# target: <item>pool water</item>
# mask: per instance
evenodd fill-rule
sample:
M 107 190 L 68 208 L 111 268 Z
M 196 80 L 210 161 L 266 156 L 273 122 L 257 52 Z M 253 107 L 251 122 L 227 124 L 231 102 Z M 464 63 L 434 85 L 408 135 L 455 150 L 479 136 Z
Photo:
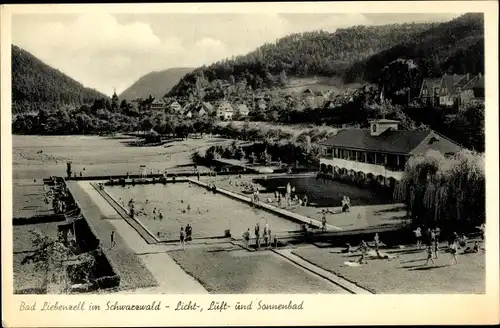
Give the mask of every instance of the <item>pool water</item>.
M 299 230 L 298 224 L 265 211 L 253 208 L 249 205 L 222 195 L 216 194 L 196 185 L 189 183 L 180 182 L 173 184 L 140 185 L 123 187 L 117 186 L 107 187 L 106 191 L 117 200 L 127 204 L 130 199 L 134 200 L 136 212 L 143 210 L 147 214 L 140 213 L 136 216 L 145 226 L 161 240 L 178 240 L 181 227 L 185 227 L 188 223 L 192 226 L 193 238 L 219 237 L 224 235 L 225 230 L 229 229 L 234 238 L 241 238 L 243 232 L 250 228 L 251 238 L 254 234 L 254 227 L 258 221 L 262 231 L 267 222 L 271 231 L 278 234 Z M 162 220 L 152 212 L 155 207 L 163 216 Z
M 311 205 L 322 207 L 331 207 L 340 206 L 343 196 L 350 197 L 352 206 L 375 205 L 393 203 L 392 192 L 384 192 L 380 190 L 375 191 L 368 188 L 364 189 L 352 184 L 326 179 L 317 179 L 313 176 L 302 176 L 300 177 L 276 177 L 266 179 L 260 178 L 253 179 L 253 182 L 262 185 L 268 193 L 274 193 L 275 189 L 285 194 L 287 182 L 295 187 L 296 193 L 300 196 L 307 195 Z

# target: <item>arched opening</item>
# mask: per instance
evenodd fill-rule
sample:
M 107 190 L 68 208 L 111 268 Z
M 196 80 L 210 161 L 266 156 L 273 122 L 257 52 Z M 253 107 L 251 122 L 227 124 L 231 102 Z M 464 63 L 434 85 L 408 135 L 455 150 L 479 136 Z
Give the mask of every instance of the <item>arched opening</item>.
M 320 172 L 322 173 L 326 173 L 327 171 L 327 165 L 323 163 L 320 165 Z

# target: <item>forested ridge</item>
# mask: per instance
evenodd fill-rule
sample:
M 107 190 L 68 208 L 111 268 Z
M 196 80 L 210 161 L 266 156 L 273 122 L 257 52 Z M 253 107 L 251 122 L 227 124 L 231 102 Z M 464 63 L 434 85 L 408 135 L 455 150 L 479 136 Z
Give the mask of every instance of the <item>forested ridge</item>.
M 412 78 L 440 76 L 445 73 L 459 74 L 484 72 L 484 19 L 482 14 L 466 14 L 444 23 L 412 24 L 397 24 L 378 26 L 357 26 L 338 30 L 333 33 L 318 31 L 290 35 L 280 39 L 272 44 L 266 44 L 246 55 L 220 61 L 208 66 L 203 66 L 184 76 L 176 86 L 169 92 L 168 96 L 187 97 L 191 94 L 198 94 L 200 89 L 222 89 L 224 84 L 237 85 L 243 83 L 251 90 L 281 86 L 286 83 L 281 77 L 286 75 L 301 76 L 341 76 L 345 82 L 360 81 L 381 84 L 384 67 L 397 60 L 412 60 L 418 68 L 418 74 Z M 214 92 L 222 96 L 224 91 Z M 217 80 L 225 82 L 217 84 Z
M 40 60 L 28 52 L 12 44 L 11 51 L 12 59 L 12 112 L 16 113 L 37 111 L 42 108 L 50 109 L 63 107 L 69 105 L 91 104 L 95 99 L 108 98 L 107 96 L 93 89 L 84 87 L 82 84 L 74 80 L 58 70 L 51 67 Z
M 411 38 L 364 60 L 356 62 L 345 72 L 344 76 L 348 81 L 358 79 L 371 82 L 377 82 L 384 67 L 399 58 L 410 59 L 418 66 L 421 77 L 438 77 L 446 73 L 454 74 L 477 73 L 484 73 L 484 18 L 482 14 L 465 14 L 451 21 L 439 24 L 415 35 Z
M 419 33 L 439 24 L 429 23 L 421 24 L 413 23 L 411 24 L 394 24 L 378 26 L 356 26 L 348 28 L 340 29 L 333 33 L 318 31 L 294 34 L 278 39 L 275 43 L 265 44 L 254 51 L 242 56 L 223 60 L 208 66 L 203 66 L 186 75 L 172 90 L 169 94 L 173 96 L 182 96 L 195 91 L 200 79 L 208 81 L 221 80 L 232 82 L 238 82 L 243 81 L 255 90 L 263 86 L 268 86 L 277 81 L 272 77 L 284 71 L 290 75 L 302 76 L 317 75 L 324 76 L 341 75 L 351 64 L 406 40 Z

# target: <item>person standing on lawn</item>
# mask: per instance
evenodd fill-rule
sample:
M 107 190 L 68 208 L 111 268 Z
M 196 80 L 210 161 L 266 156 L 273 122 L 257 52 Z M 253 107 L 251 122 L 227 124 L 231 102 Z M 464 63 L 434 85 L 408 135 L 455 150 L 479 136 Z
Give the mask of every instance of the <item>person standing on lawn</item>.
M 327 221 L 326 220 L 326 215 L 327 214 L 323 213 L 322 219 L 321 223 L 322 221 L 322 232 L 326 232 L 327 229 L 326 228 Z
M 181 225 L 180 234 L 180 241 L 182 248 L 184 248 L 185 238 L 184 228 Z
M 186 242 L 191 241 L 192 239 L 192 228 L 189 223 L 186 226 Z
M 418 229 L 414 230 L 414 233 L 416 238 L 417 244 L 416 242 L 417 249 L 420 249 L 422 236 L 421 228 L 419 227 L 417 227 L 417 228 Z
M 451 255 L 452 253 L 452 258 L 454 262 L 454 264 L 457 264 L 458 262 L 457 258 L 458 246 L 456 241 L 452 242 L 449 247 L 450 251 Z
M 374 240 L 375 249 L 378 253 L 380 242 L 380 241 L 378 233 L 375 233 Z
M 256 247 L 258 250 L 259 246 L 259 242 L 260 232 L 260 227 L 258 221 L 255 227 L 255 231 L 256 243 Z
M 359 260 L 358 261 L 359 264 L 367 264 L 367 262 L 365 258 L 368 251 L 368 247 L 367 243 L 363 240 L 362 240 L 360 245 L 356 251 L 357 251 L 361 250 L 361 256 Z
M 266 227 L 265 227 L 263 231 L 263 234 L 264 244 L 266 248 L 268 245 L 268 231 Z
M 115 239 L 115 231 L 113 230 L 110 235 L 111 247 L 109 248 L 113 248 L 116 244 Z
M 249 245 L 250 234 L 250 230 L 251 229 L 247 228 L 247 232 L 246 230 L 243 234 L 243 239 L 244 239 L 246 243 L 246 246 L 248 249 Z
M 427 256 L 426 265 L 428 265 L 430 260 L 433 263 L 431 264 L 435 264 L 435 262 L 432 256 L 433 251 L 432 248 L 431 244 L 428 244 L 427 247 Z
M 440 236 L 441 230 L 437 225 L 435 229 L 434 229 L 436 241 L 439 243 Z
M 435 239 L 433 243 L 434 253 L 434 258 L 437 259 L 438 257 L 439 247 L 439 243 L 437 239 Z

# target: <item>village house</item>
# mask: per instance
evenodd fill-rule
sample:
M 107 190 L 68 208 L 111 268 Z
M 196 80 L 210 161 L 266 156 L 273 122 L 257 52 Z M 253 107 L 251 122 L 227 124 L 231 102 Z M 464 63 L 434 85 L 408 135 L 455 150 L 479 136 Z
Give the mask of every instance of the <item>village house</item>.
M 418 97 L 422 103 L 428 106 L 436 106 L 439 102 L 439 91 L 441 82 L 441 78 L 424 78 L 422 83 Z
M 193 114 L 191 110 L 185 110 L 183 114 L 184 117 L 189 119 L 193 118 Z
M 182 111 L 182 107 L 180 103 L 178 101 L 174 100 L 169 104 L 165 107 L 170 111 L 176 113 L 178 113 Z
M 231 120 L 234 114 L 234 110 L 230 103 L 227 101 L 223 101 L 218 104 L 216 114 L 217 112 L 217 117 L 221 120 Z
M 361 129 L 353 128 L 341 130 L 334 136 L 329 139 L 318 143 L 321 147 L 320 164 L 320 172 L 334 178 L 346 176 L 355 181 L 375 181 L 385 186 L 394 186 L 396 182 L 401 180 L 406 163 L 411 156 L 424 154 L 429 150 L 436 150 L 446 156 L 454 154 L 462 148 L 458 144 L 442 136 L 431 130 L 398 130 L 399 121 L 382 119 L 370 122 L 370 129 Z
M 156 99 L 151 103 L 151 107 L 149 107 L 153 110 L 164 110 L 165 106 L 165 102 L 163 100 L 159 99 Z
M 247 106 L 248 105 L 242 104 L 235 104 L 234 107 L 234 113 L 241 117 L 245 117 L 249 115 L 249 110 Z
M 485 92 L 484 89 L 484 77 L 480 72 L 479 74 L 471 78 L 470 81 L 463 86 L 460 91 L 460 107 L 465 107 L 469 105 L 484 103 Z
M 459 105 L 460 99 L 460 94 L 462 87 L 466 85 L 470 80 L 471 76 L 469 74 L 463 75 L 459 75 L 455 74 L 451 75 L 445 74 L 442 78 L 439 87 L 439 105 L 445 107 L 451 107 Z

